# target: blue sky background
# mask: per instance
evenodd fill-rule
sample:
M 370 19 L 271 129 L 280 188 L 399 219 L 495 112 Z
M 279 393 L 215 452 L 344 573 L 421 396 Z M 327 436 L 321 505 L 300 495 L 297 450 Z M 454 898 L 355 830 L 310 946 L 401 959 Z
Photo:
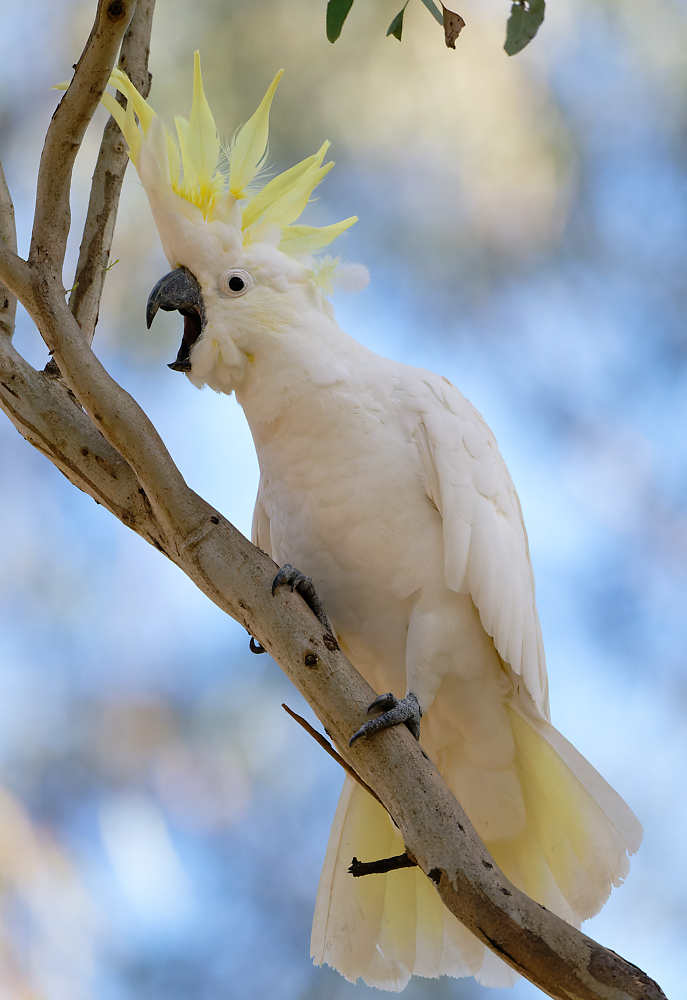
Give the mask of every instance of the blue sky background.
M 686 800 L 687 392 L 687 5 L 681 0 L 571 0 L 551 5 L 539 37 L 512 60 L 501 51 L 508 4 L 499 0 L 468 0 L 458 8 L 468 23 L 453 53 L 419 0 L 410 0 L 403 44 L 383 37 L 397 3 L 355 4 L 339 43 L 326 42 L 321 0 L 163 0 L 155 19 L 151 103 L 167 121 L 190 110 L 193 49 L 201 48 L 207 94 L 221 130 L 228 135 L 251 114 L 277 68 L 286 67 L 272 116 L 271 157 L 276 171 L 331 140 L 336 165 L 308 212 L 313 225 L 359 215 L 337 251 L 370 267 L 372 282 L 366 292 L 334 301 L 341 327 L 377 351 L 445 374 L 472 400 L 494 430 L 519 491 L 530 538 L 551 683 L 553 722 L 628 800 L 647 831 L 627 882 L 585 931 L 655 976 L 671 1000 L 687 997 L 683 966 L 687 939 Z M 6 421 L 0 423 L 0 788 L 0 991 L 9 997 L 197 1000 L 254 997 L 350 999 L 371 992 L 309 962 L 309 933 L 319 870 L 341 781 L 337 767 L 282 713 L 281 701 L 313 718 L 270 658 L 250 656 L 245 633 L 204 599 L 177 569 L 64 480 Z M 162 314 L 147 334 L 143 319 L 148 290 L 167 269 L 142 190 L 128 175 L 95 350 L 149 413 L 190 485 L 248 533 L 258 474 L 250 436 L 236 401 L 194 388 L 165 367 L 178 348 L 179 318 Z M 21 250 L 27 251 L 40 146 L 57 98 L 50 85 L 68 77 L 90 27 L 92 3 L 20 5 L 1 0 L 0 154 L 15 201 Z M 64 281 L 71 287 L 88 184 L 105 115 L 100 112 L 78 159 L 73 198 L 74 234 Z M 487 997 L 472 981 L 412 981 L 409 1000 Z M 15 343 L 33 364 L 44 366 L 45 349 L 21 310 Z M 541 994 L 524 981 L 511 992 L 519 1000 Z

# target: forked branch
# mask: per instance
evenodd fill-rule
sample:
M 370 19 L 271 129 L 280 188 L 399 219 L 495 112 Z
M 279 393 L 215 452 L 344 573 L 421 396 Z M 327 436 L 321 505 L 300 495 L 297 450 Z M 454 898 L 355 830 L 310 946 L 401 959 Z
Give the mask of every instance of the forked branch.
M 111 248 L 122 183 L 128 163 L 128 154 L 120 130 L 111 117 L 105 127 L 91 186 L 89 203 L 76 271 L 69 300 L 69 307 L 89 343 L 93 340 L 99 309 Z M 123 40 L 118 64 L 133 82 L 144 97 L 148 96 L 152 79 L 148 71 L 148 58 L 155 0 L 138 0 L 131 22 Z M 118 98 L 125 104 L 125 98 L 118 94 Z
M 29 261 L 34 265 L 40 264 L 45 277 L 55 281 L 60 278 L 70 223 L 69 195 L 73 165 L 87 127 L 97 107 L 110 75 L 125 32 L 133 15 L 137 0 L 99 0 L 93 28 L 75 70 L 72 83 L 62 98 L 49 126 L 41 158 L 38 176 L 36 206 Z

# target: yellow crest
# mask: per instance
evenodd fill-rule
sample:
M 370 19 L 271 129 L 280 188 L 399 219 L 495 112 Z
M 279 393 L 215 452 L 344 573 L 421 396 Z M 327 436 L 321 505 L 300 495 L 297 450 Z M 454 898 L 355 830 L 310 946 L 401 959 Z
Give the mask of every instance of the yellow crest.
M 280 249 L 289 254 L 316 252 L 326 246 L 358 220 L 356 216 L 326 227 L 313 227 L 295 224 L 306 206 L 315 188 L 335 164 L 322 162 L 330 144 L 326 141 L 319 151 L 271 180 L 255 193 L 248 190 L 265 159 L 267 147 L 270 110 L 275 91 L 283 72 L 278 72 L 254 115 L 240 128 L 228 153 L 228 177 L 220 168 L 222 149 L 214 119 L 203 90 L 199 52 L 194 55 L 193 101 L 189 120 L 175 117 L 176 137 L 165 127 L 166 153 L 172 190 L 197 207 L 208 221 L 225 216 L 227 206 L 240 202 L 243 242 L 248 245 L 257 226 L 268 221 L 281 227 Z M 131 161 L 138 167 L 146 138 L 157 115 L 122 71 L 116 68 L 109 82 L 127 97 L 126 111 L 108 92 L 103 95 L 102 102 L 115 119 L 127 142 Z

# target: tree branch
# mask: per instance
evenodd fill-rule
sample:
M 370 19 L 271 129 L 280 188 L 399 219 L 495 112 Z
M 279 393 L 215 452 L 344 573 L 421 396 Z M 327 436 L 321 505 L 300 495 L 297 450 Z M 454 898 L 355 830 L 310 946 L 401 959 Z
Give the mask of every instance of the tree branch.
M 13 333 L 17 298 L 24 303 L 33 302 L 33 294 L 30 269 L 26 262 L 16 254 L 17 244 L 13 204 L 1 164 L 0 165 L 0 293 L 2 297 L 0 304 L 0 329 L 11 338 Z
M 88 342 L 92 341 L 97 323 L 102 292 L 111 249 L 112 240 L 122 183 L 128 163 L 126 145 L 117 125 L 111 117 L 105 127 L 98 157 L 93 176 L 89 203 L 75 276 L 69 300 L 69 306 Z M 131 22 L 123 40 L 118 66 L 126 73 L 143 96 L 148 96 L 152 79 L 148 71 L 149 48 L 155 0 L 138 0 Z M 127 100 L 118 95 L 124 105 Z
M 108 509 L 116 517 L 163 553 L 168 543 L 153 516 L 147 499 L 129 465 L 103 437 L 60 379 L 34 370 L 18 353 L 7 338 L 0 337 L 0 406 L 22 436 L 53 463 L 71 483 Z
M 6 239 L 0 240 L 0 273 L 26 306 L 55 356 L 77 403 L 60 382 L 35 372 L 18 356 L 7 339 L 0 337 L 0 403 L 22 434 L 56 464 L 67 477 L 167 555 L 215 604 L 242 624 L 268 650 L 311 705 L 352 769 L 375 791 L 401 831 L 409 853 L 435 885 L 446 906 L 484 943 L 548 994 L 561 1000 L 662 1000 L 661 989 L 643 973 L 528 898 L 503 877 L 438 772 L 404 726 L 386 731 L 347 747 L 375 693 L 344 656 L 298 594 L 281 587 L 273 598 L 271 588 L 276 564 L 187 486 L 141 407 L 101 368 L 63 297 L 60 273 L 69 221 L 68 188 L 75 151 L 106 83 L 134 0 L 100 0 L 95 26 L 71 84 L 51 123 L 42 157 L 30 265 L 16 257 Z M 106 246 L 105 223 L 100 240 Z
M 69 193 L 73 164 L 85 132 L 109 79 L 123 37 L 134 11 L 136 0 L 99 0 L 93 28 L 76 68 L 72 82 L 56 109 L 47 133 L 38 173 L 36 207 L 29 259 L 29 263 L 42 265 L 46 278 L 60 280 L 70 223 Z
M 6 249 L 16 255 L 17 247 L 16 230 L 14 214 L 14 208 L 1 163 L 0 164 L 0 243 L 4 243 Z M 14 330 L 17 300 L 15 295 L 0 281 L 0 333 L 12 338 Z

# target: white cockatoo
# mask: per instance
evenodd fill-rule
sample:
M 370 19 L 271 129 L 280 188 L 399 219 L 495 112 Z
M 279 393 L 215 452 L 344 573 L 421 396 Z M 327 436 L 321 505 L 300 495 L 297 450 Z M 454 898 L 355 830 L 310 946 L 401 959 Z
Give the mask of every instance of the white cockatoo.
M 261 470 L 252 539 L 280 565 L 288 563 L 311 578 L 344 653 L 378 692 L 392 692 L 380 705 L 389 710 L 354 736 L 367 736 L 380 725 L 407 722 L 465 810 L 486 846 L 507 877 L 527 894 L 574 925 L 596 913 L 625 876 L 641 840 L 641 825 L 620 797 L 550 723 L 545 662 L 527 539 L 518 497 L 493 435 L 478 412 L 447 379 L 376 355 L 340 330 L 327 297 L 335 283 L 353 287 L 365 284 L 366 270 L 313 256 L 356 221 L 354 217 L 320 229 L 297 223 L 312 193 L 332 165 L 322 163 L 329 145 L 265 184 L 255 180 L 266 151 L 269 112 L 279 73 L 256 112 L 224 152 L 203 90 L 197 53 L 190 120 L 176 118 L 176 139 L 119 69 L 110 82 L 129 99 L 125 112 L 110 94 L 103 99 L 123 131 L 173 272 L 160 280 L 148 304 L 149 324 L 159 307 L 184 314 L 184 335 L 173 369 L 185 372 L 193 385 L 236 394 L 252 431 Z M 510 985 L 516 976 L 444 907 L 433 885 L 417 867 L 354 879 L 348 871 L 353 857 L 372 861 L 404 853 L 402 838 L 384 809 L 361 786 L 346 778 L 330 836 L 315 908 L 312 936 L 313 960 L 381 989 L 401 991 L 411 976 L 474 976 L 485 985 Z

